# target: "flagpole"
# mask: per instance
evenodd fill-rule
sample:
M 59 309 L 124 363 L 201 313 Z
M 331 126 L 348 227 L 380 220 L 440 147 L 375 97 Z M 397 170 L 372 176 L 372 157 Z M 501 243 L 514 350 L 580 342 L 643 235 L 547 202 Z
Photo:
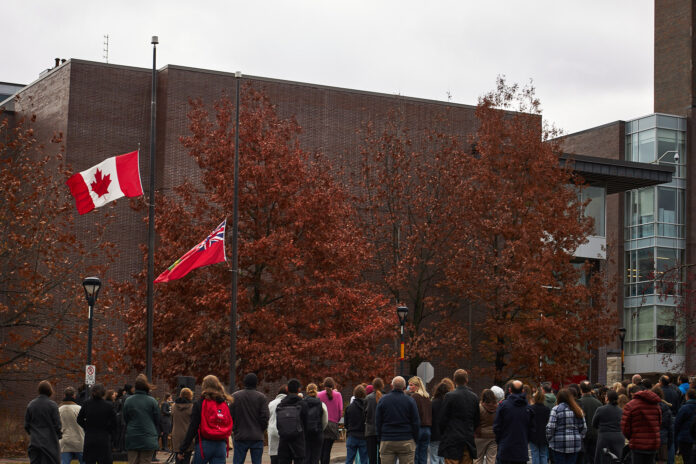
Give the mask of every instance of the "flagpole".
M 242 75 L 240 71 L 235 72 L 236 88 L 236 105 L 235 138 L 234 173 L 233 225 L 232 244 L 232 287 L 230 321 L 230 375 L 229 390 L 233 393 L 236 389 L 236 368 L 237 358 L 236 354 L 237 336 L 237 303 L 238 281 L 238 225 L 239 203 L 238 199 L 239 185 L 239 126 L 240 104 L 240 82 Z
M 150 146 L 149 212 L 148 231 L 148 264 L 147 287 L 147 335 L 146 358 L 146 373 L 148 380 L 153 381 L 152 372 L 154 310 L 153 306 L 154 298 L 154 260 L 155 238 L 155 172 L 156 164 L 155 160 L 156 146 L 156 94 L 157 90 L 156 71 L 156 47 L 158 43 L 158 36 L 152 36 L 151 43 L 153 47 L 152 81 L 151 90 L 151 123 Z

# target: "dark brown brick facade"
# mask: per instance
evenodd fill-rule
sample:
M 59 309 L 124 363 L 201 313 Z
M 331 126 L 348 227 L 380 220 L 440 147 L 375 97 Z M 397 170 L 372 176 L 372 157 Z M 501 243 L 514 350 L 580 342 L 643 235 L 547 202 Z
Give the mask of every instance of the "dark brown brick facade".
M 67 158 L 74 171 L 84 170 L 111 156 L 136 149 L 141 144 L 140 170 L 146 195 L 148 190 L 151 70 L 76 60 L 69 60 L 23 90 L 16 108 L 16 117 L 36 115 L 38 135 L 47 141 L 54 132 L 63 132 Z M 357 132 L 365 122 L 383 120 L 390 109 L 400 110 L 406 127 L 414 134 L 439 125 L 465 137 L 476 130 L 475 107 L 470 106 L 246 76 L 241 82 L 265 93 L 276 106 L 280 117 L 294 117 L 302 128 L 300 143 L 304 150 L 322 152 L 335 165 L 349 169 L 357 164 L 361 136 Z M 158 71 L 157 142 L 157 194 L 165 193 L 185 180 L 198 178 L 198 168 L 178 139 L 188 133 L 189 99 L 201 98 L 207 105 L 227 94 L 234 101 L 236 80 L 233 74 L 169 65 Z M 117 201 L 115 221 L 106 238 L 118 244 L 119 257 L 103 277 L 103 281 L 128 279 L 135 270 L 142 268 L 143 259 L 139 246 L 147 241 L 147 228 L 141 213 L 133 212 L 126 199 Z M 91 244 L 91 231 L 102 215 L 91 213 L 75 217 L 82 246 Z M 127 329 L 120 321 L 98 309 L 95 313 L 95 324 L 109 327 L 124 335 Z M 34 394 L 35 383 L 29 382 L 21 388 L 27 393 L 14 397 L 13 405 L 20 410 Z M 108 284 L 102 288 L 101 299 L 111 291 Z M 147 197 L 137 199 L 145 203 Z
M 694 105 L 696 100 L 696 84 L 693 66 L 696 55 L 696 37 L 693 30 L 696 11 L 693 0 L 655 0 L 654 61 L 654 112 L 685 116 L 690 107 Z

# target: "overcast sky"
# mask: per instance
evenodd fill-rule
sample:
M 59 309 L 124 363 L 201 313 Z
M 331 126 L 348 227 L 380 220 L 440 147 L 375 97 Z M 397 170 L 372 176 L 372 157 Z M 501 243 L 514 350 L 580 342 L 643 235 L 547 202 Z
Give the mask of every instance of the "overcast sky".
M 102 1 L 10 0 L 2 2 L 3 45 L 0 49 L 0 81 L 25 84 L 32 82 L 42 70 L 52 66 L 54 57 L 103 61 L 104 35 L 109 34 L 109 63 L 150 68 L 152 63 L 151 35 L 159 35 L 157 66 L 172 64 L 283 79 L 440 100 L 474 105 L 480 95 L 494 88 L 497 75 L 506 75 L 509 81 L 524 83 L 533 78 L 544 112 L 544 118 L 569 133 L 617 120 L 634 118 L 653 112 L 653 0 L 370 0 L 280 0 L 232 1 L 128 0 Z

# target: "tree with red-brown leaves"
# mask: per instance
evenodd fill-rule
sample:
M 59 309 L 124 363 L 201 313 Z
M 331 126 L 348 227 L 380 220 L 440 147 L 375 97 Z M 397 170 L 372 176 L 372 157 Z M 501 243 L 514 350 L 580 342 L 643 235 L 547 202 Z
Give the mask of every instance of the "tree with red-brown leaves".
M 461 139 L 434 128 L 412 132 L 400 112 L 391 111 L 383 121 L 369 121 L 363 126 L 359 169 L 351 177 L 357 201 L 359 223 L 376 254 L 366 272 L 390 298 L 393 306 L 404 304 L 408 306 L 406 357 L 409 361 L 409 372 L 414 372 L 422 360 L 429 360 L 452 369 L 468 352 L 468 334 L 463 324 L 467 305 L 448 296 L 442 285 L 446 269 L 454 255 L 453 242 L 464 235 L 459 224 L 451 218 L 458 205 L 458 189 L 469 155 L 461 149 Z M 447 115 L 445 111 L 433 124 L 446 125 Z
M 508 85 L 501 77 L 496 90 L 480 98 L 476 113 L 480 126 L 472 140 L 477 151 L 468 164 L 468 174 L 462 184 L 459 197 L 460 207 L 453 219 L 461 223 L 467 240 L 460 241 L 447 276 L 449 289 L 469 301 L 484 315 L 476 330 L 483 336 L 477 351 L 489 364 L 478 369 L 499 384 L 511 378 L 562 380 L 577 372 L 585 372 L 591 351 L 615 338 L 617 315 L 607 307 L 607 279 L 604 272 L 587 264 L 573 264 L 573 253 L 592 232 L 592 221 L 580 214 L 584 205 L 578 200 L 578 181 L 571 169 L 559 166 L 560 148 L 554 139 L 558 134 L 555 129 L 542 125 L 540 107 L 533 88 Z M 589 275 L 586 284 L 582 282 L 581 275 Z
M 31 125 L 35 120 L 14 122 L 0 114 L 0 234 L 3 238 L 0 242 L 0 388 L 9 390 L 11 382 L 39 380 L 48 377 L 64 377 L 79 379 L 84 371 L 87 333 L 87 313 L 82 280 L 88 275 L 101 273 L 110 261 L 110 244 L 101 239 L 110 213 L 101 213 L 92 230 L 79 240 L 73 218 L 77 213 L 65 182 L 71 172 L 63 163 L 60 134 L 55 136 L 49 149 L 37 142 Z M 97 364 L 109 354 L 100 349 L 94 359 Z
M 387 373 L 395 355 L 381 343 L 397 321 L 393 311 L 384 311 L 388 302 L 363 279 L 360 273 L 370 258 L 370 250 L 354 220 L 355 212 L 345 192 L 331 177 L 323 157 L 302 151 L 297 140 L 301 129 L 293 119 L 280 119 L 267 97 L 245 85 L 240 110 L 239 272 L 237 374 L 253 371 L 266 382 L 292 376 L 307 380 L 331 375 L 344 382 Z M 233 212 L 234 103 L 224 97 L 214 104 L 212 114 L 201 101 L 191 102 L 189 135 L 180 139 L 200 168 L 200 178 L 184 183 L 158 201 L 156 228 L 159 240 L 156 256 L 156 269 L 164 269 Z M 177 374 L 193 375 L 199 379 L 211 372 L 223 377 L 229 373 L 229 318 L 231 302 L 231 271 L 228 264 L 218 264 L 195 270 L 182 279 L 156 286 L 153 375 L 170 379 Z M 124 315 L 129 327 L 125 350 L 137 367 L 143 367 L 142 347 L 146 337 L 143 310 L 145 271 L 120 287 L 126 299 Z

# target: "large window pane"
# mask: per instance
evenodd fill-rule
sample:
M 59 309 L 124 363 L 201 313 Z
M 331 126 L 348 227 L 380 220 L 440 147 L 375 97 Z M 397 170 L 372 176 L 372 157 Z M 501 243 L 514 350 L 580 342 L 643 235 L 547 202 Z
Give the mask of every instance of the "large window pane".
M 634 191 L 631 196 L 632 200 L 631 209 L 631 225 L 645 224 L 654 221 L 654 187 L 650 187 Z
M 677 219 L 677 190 L 672 188 L 658 187 L 658 221 L 669 223 L 680 223 Z
M 655 153 L 656 149 L 655 144 L 655 130 L 650 130 L 648 131 L 641 132 L 638 134 L 639 142 L 638 140 L 639 145 L 638 150 L 639 154 L 638 157 L 638 161 L 646 163 L 654 162 L 655 158 Z
M 658 129 L 657 159 L 660 159 L 660 163 L 675 163 L 674 156 L 678 149 L 677 144 L 677 132 L 675 131 L 663 129 Z
M 589 186 L 583 189 L 582 194 L 583 203 L 589 199 L 589 203 L 585 206 L 584 214 L 588 217 L 592 217 L 594 220 L 594 235 L 601 236 L 605 236 L 605 187 Z
M 654 320 L 654 306 L 649 306 L 637 309 L 635 312 L 635 320 L 636 334 L 633 340 L 645 340 L 654 338 L 654 329 L 655 325 Z
M 654 257 L 653 248 L 646 248 L 637 250 L 637 281 L 645 281 L 651 278 L 654 272 Z

